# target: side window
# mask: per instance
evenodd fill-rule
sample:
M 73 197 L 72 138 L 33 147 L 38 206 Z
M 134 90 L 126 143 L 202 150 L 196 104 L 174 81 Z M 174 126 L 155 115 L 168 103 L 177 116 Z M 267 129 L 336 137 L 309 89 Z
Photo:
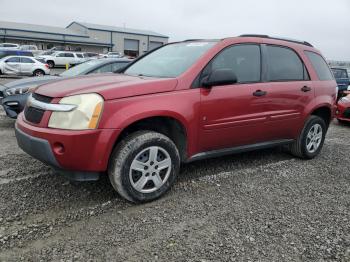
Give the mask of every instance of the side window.
M 74 59 L 74 54 L 70 53 L 65 53 L 65 57 L 73 57 Z
M 124 62 L 121 62 L 117 63 L 113 63 L 112 66 L 112 72 L 114 72 L 122 68 L 123 67 L 124 67 L 129 63 Z
M 268 81 L 300 81 L 309 79 L 306 69 L 303 63 L 299 57 L 292 49 L 283 47 L 267 45 L 266 47 L 267 53 L 267 63 L 268 67 L 267 78 Z
M 312 65 L 316 72 L 318 76 L 319 80 L 323 81 L 332 80 L 334 79 L 332 74 L 325 60 L 319 55 L 313 52 L 309 51 L 305 51 L 305 53 L 310 60 Z
M 22 57 L 21 59 L 21 63 L 34 63 L 34 61 L 29 58 Z
M 8 59 L 4 62 L 9 63 L 9 62 L 12 63 L 20 63 L 20 58 L 18 57 L 13 57 Z
M 259 45 L 251 44 L 241 44 L 239 45 L 235 45 L 227 48 L 222 51 L 212 60 L 208 66 L 210 66 L 203 71 L 212 71 L 218 69 L 232 69 L 236 75 L 239 83 L 255 82 L 259 82 L 261 77 L 261 58 L 260 49 Z
M 79 58 L 83 58 L 83 55 L 81 54 L 77 54 L 75 55 Z
M 101 73 L 112 72 L 112 65 L 110 64 L 106 65 L 105 65 L 99 68 L 92 71 L 91 73 Z
M 65 53 L 61 53 L 57 54 L 56 58 L 57 57 L 65 57 Z

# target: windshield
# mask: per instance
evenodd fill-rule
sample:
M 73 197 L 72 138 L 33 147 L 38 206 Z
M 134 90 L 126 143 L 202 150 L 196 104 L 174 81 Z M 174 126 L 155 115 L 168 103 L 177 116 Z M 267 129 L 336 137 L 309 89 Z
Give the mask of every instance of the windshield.
M 208 50 L 218 42 L 210 41 L 212 42 L 185 42 L 167 45 L 151 53 L 138 61 L 134 64 L 129 67 L 124 73 L 130 75 L 146 76 L 155 77 L 173 78 L 178 76 L 185 72 L 188 68 L 194 64 L 196 60 L 204 54 Z
M 100 60 L 90 60 L 88 61 L 83 63 L 75 66 L 72 68 L 60 74 L 60 76 L 67 77 L 71 77 L 80 75 L 86 73 L 86 71 L 100 64 L 104 63 L 104 61 Z

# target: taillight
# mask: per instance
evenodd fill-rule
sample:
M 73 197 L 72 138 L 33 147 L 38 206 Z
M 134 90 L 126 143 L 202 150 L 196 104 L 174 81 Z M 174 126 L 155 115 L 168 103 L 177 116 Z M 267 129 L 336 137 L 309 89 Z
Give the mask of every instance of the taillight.
M 48 64 L 45 64 L 45 66 L 48 70 L 50 68 Z

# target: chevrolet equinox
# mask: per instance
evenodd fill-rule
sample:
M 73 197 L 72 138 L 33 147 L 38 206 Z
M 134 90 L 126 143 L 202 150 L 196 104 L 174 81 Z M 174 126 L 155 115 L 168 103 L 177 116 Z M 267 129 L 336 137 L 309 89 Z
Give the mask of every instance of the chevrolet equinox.
M 107 173 L 114 188 L 124 198 L 133 202 L 147 202 L 160 197 L 173 185 L 182 163 L 246 151 L 277 146 L 282 146 L 295 156 L 304 159 L 311 159 L 318 155 L 322 148 L 328 127 L 334 116 L 337 96 L 337 85 L 327 64 L 319 51 L 307 42 L 259 35 L 242 35 L 242 36 L 217 40 L 190 40 L 165 45 L 139 58 L 117 74 L 92 75 L 57 81 L 40 86 L 30 96 L 24 111 L 18 117 L 15 128 L 18 144 L 27 153 L 54 168 L 57 172 L 75 180 L 97 180 L 101 174 Z

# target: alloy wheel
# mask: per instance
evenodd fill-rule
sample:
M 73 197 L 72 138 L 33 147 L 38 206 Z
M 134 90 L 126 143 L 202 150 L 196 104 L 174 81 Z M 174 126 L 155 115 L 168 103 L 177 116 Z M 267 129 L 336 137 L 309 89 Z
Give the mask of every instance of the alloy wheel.
M 323 132 L 322 128 L 320 124 L 316 124 L 312 126 L 309 131 L 306 140 L 306 147 L 309 153 L 313 153 L 316 152 L 320 145 L 322 141 L 323 136 Z
M 150 193 L 155 191 L 162 187 L 167 181 L 170 175 L 172 167 L 172 161 L 168 152 L 164 148 L 157 146 L 151 146 L 144 149 L 136 155 L 131 164 L 129 173 L 129 177 L 132 187 L 137 191 L 141 193 Z

